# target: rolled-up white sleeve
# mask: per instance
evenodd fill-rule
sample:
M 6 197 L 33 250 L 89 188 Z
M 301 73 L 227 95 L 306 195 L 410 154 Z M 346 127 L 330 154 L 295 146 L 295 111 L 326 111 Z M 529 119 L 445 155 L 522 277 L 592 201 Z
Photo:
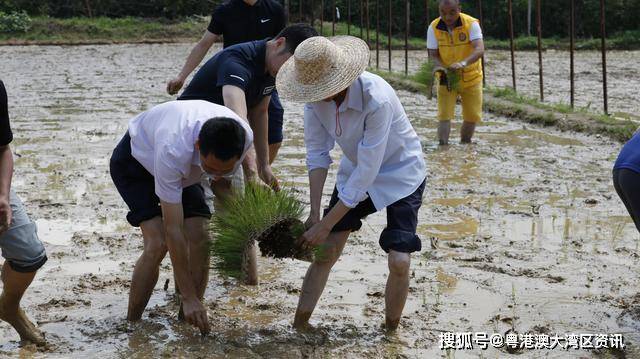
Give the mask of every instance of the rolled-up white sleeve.
M 393 117 L 393 110 L 392 106 L 389 102 L 385 102 L 377 109 L 367 116 L 365 123 L 364 137 L 358 145 L 357 160 L 357 165 L 345 184 L 339 191 L 338 197 L 347 207 L 352 208 L 356 207 L 359 203 L 367 198 L 367 192 L 375 180 L 380 170 L 384 157 L 392 123 Z
M 324 126 L 323 127 L 313 110 L 309 106 L 305 106 L 304 117 L 304 134 L 306 150 L 307 150 L 306 161 L 307 167 L 309 171 L 319 168 L 323 168 L 328 169 L 332 162 L 330 151 L 333 149 L 335 142 Z
M 431 25 L 428 27 L 427 34 L 427 49 L 432 50 L 436 50 L 440 47 L 439 46 L 433 27 Z

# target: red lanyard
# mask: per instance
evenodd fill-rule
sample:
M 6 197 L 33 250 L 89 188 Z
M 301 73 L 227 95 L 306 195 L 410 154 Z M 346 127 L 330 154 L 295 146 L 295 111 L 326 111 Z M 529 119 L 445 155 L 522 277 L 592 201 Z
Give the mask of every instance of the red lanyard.
M 340 107 L 336 106 L 336 124 L 335 133 L 337 137 L 340 137 L 342 134 L 342 129 L 339 116 L 339 108 Z

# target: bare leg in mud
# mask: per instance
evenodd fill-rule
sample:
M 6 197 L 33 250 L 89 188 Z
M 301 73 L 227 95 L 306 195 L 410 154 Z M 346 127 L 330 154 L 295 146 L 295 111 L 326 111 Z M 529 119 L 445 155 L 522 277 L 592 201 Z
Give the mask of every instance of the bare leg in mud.
M 398 327 L 408 294 L 409 286 L 410 254 L 398 252 L 391 250 L 388 255 L 388 260 L 389 274 L 386 286 L 385 294 L 386 316 L 385 326 L 387 330 L 394 330 Z
M 450 137 L 451 125 L 451 121 L 439 121 L 438 128 L 438 132 L 437 130 L 438 135 L 439 145 L 448 145 L 449 137 Z
M 466 144 L 472 143 L 471 142 L 471 140 L 474 134 L 476 126 L 476 124 L 472 122 L 468 122 L 464 121 L 461 127 L 461 143 Z
M 189 265 L 191 274 L 195 284 L 196 293 L 199 300 L 203 299 L 208 281 L 209 267 L 209 251 L 208 247 L 209 237 L 206 229 L 207 219 L 201 217 L 185 218 L 184 227 L 185 237 L 188 241 L 189 257 Z
M 274 143 L 269 145 L 269 163 L 272 164 L 276 158 L 278 153 L 281 146 L 281 143 Z
M 129 300 L 127 319 L 131 321 L 135 321 L 140 320 L 158 279 L 160 264 L 166 255 L 168 250 L 164 239 L 163 228 L 163 224 L 160 216 L 140 223 L 144 241 L 144 247 L 143 252 L 135 265 L 132 278 Z
M 9 323 L 18 333 L 22 341 L 29 342 L 39 345 L 46 345 L 44 336 L 27 317 L 20 307 L 20 302 L 26 290 L 35 276 L 36 272 L 26 273 L 20 273 L 15 271 L 10 267 L 9 263 L 5 262 L 2 268 L 2 273 L 3 291 L 0 297 L 0 319 Z
M 323 251 L 322 256 L 316 258 L 309 268 L 304 279 L 293 325 L 297 329 L 303 329 L 307 328 L 309 319 L 324 289 L 332 267 L 336 263 L 340 256 L 350 233 L 349 231 L 331 233 L 327 238 L 327 240 L 323 246 Z

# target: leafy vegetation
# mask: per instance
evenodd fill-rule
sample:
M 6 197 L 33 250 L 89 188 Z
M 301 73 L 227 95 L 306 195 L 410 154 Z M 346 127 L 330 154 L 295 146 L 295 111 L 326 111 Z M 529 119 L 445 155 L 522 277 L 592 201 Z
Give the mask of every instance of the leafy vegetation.
M 31 25 L 31 19 L 28 14 L 24 11 L 7 13 L 0 11 L 0 33 L 26 33 L 30 29 Z

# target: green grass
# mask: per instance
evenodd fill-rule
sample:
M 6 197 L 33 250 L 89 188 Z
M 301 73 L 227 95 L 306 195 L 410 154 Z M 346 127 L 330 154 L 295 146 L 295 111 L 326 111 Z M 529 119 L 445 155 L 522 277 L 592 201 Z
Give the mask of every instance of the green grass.
M 277 221 L 290 218 L 301 219 L 304 209 L 303 205 L 291 189 L 284 189 L 277 193 L 265 187 L 254 184 L 248 184 L 244 191 L 238 191 L 223 201 L 220 209 L 215 211 L 213 215 L 211 228 L 214 235 L 210 250 L 214 258 L 214 267 L 224 274 L 234 277 L 241 277 L 242 254 L 254 238 Z
M 44 17 L 34 17 L 29 30 L 25 32 L 7 33 L 0 33 L 0 42 L 20 41 L 27 42 L 73 43 L 78 42 L 128 42 L 151 41 L 163 41 L 195 39 L 202 35 L 207 25 L 207 18 L 194 17 L 177 21 L 171 21 L 164 19 L 147 19 L 131 17 L 117 18 L 100 17 L 96 18 L 73 18 L 63 19 Z
M 207 26 L 209 18 L 205 16 L 194 16 L 173 20 L 158 18 L 142 18 L 134 17 L 114 18 L 100 17 L 92 18 L 78 17 L 65 19 L 45 17 L 33 17 L 28 32 L 0 33 L 0 42 L 6 43 L 17 42 L 70 44 L 88 42 L 160 42 L 195 41 L 202 35 Z M 607 48 L 612 49 L 640 49 L 640 31 L 634 30 L 611 35 L 607 40 Z M 533 37 L 520 37 L 515 39 L 516 50 L 536 50 L 537 39 Z M 544 49 L 568 49 L 568 39 L 546 38 L 542 40 Z M 579 50 L 594 50 L 600 47 L 600 39 L 578 39 L 575 46 Z M 484 45 L 489 49 L 509 49 L 509 41 L 487 38 Z M 425 50 L 426 40 L 421 37 L 409 37 L 409 48 Z M 392 48 L 397 49 L 404 48 L 404 34 L 399 32 L 392 35 Z M 388 41 L 386 28 L 380 31 L 379 37 L 380 49 L 386 49 Z M 336 35 L 347 35 L 347 23 L 337 22 L 335 31 Z M 374 50 L 376 43 L 376 35 L 375 28 L 369 28 L 369 45 Z M 326 36 L 332 36 L 332 25 L 330 21 L 324 21 L 322 33 Z M 351 35 L 360 36 L 360 27 L 351 24 Z M 315 20 L 316 29 L 320 29 L 319 20 Z M 362 36 L 366 39 L 366 28 Z

